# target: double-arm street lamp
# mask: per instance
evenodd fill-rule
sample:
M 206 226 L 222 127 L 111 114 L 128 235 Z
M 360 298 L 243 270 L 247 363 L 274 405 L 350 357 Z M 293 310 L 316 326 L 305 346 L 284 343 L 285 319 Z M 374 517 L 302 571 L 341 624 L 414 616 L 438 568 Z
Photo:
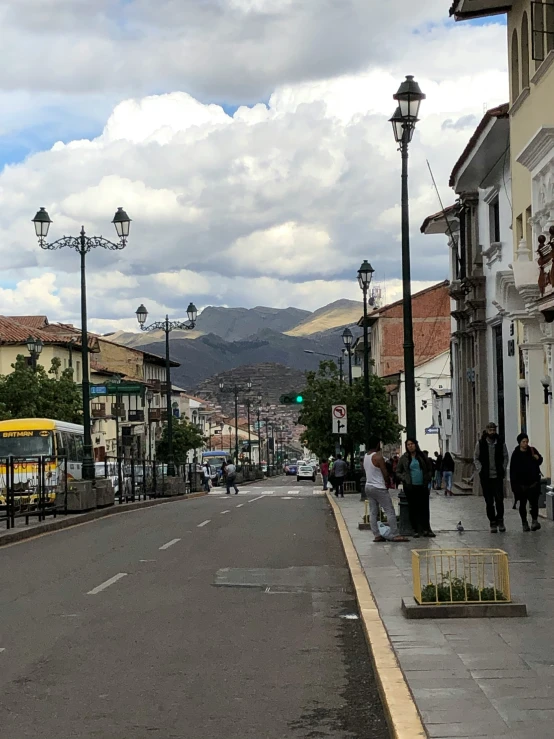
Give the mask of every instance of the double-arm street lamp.
M 78 237 L 65 236 L 51 243 L 46 242 L 50 225 L 52 221 L 43 206 L 32 220 L 35 226 L 35 231 L 41 248 L 47 250 L 55 250 L 68 247 L 76 250 L 80 256 L 81 268 L 81 335 L 83 418 L 84 434 L 82 476 L 83 480 L 94 480 L 95 472 L 92 445 L 90 405 L 90 381 L 89 377 L 87 315 L 86 284 L 86 254 L 93 249 L 99 247 L 111 250 L 121 250 L 126 246 L 131 220 L 122 208 L 118 208 L 112 221 L 120 242 L 114 243 L 100 236 L 87 236 L 83 226 Z
M 235 424 L 235 464 L 238 464 L 239 453 L 238 430 L 238 399 L 239 393 L 252 390 L 252 382 L 248 380 L 245 388 L 241 387 L 236 384 L 231 388 L 225 388 L 224 382 L 222 379 L 219 383 L 219 390 L 224 393 L 232 393 L 234 396 Z M 249 436 L 250 438 L 250 431 Z
M 367 451 L 370 435 L 370 404 L 369 363 L 369 338 L 368 315 L 368 291 L 374 271 L 370 263 L 365 259 L 357 272 L 359 285 L 363 293 L 364 318 L 363 325 L 364 349 L 364 426 L 365 436 L 364 442 Z
M 36 339 L 30 335 L 26 342 L 26 345 L 31 357 L 31 364 L 33 371 L 36 371 L 38 358 L 42 351 L 43 347 L 43 343 L 40 338 Z
M 165 335 L 166 389 L 167 431 L 168 448 L 167 463 L 167 477 L 175 477 L 175 468 L 173 454 L 173 431 L 172 394 L 171 372 L 170 365 L 170 350 L 169 339 L 170 333 L 174 330 L 194 330 L 197 318 L 197 309 L 191 301 L 187 309 L 188 322 L 170 321 L 167 314 L 164 321 L 155 322 L 148 326 L 145 326 L 148 315 L 146 308 L 142 303 L 136 311 L 137 318 L 141 331 L 162 330 Z
M 402 162 L 401 185 L 401 219 L 402 253 L 403 307 L 405 396 L 407 438 L 416 439 L 416 418 L 414 350 L 412 315 L 410 253 L 409 230 L 408 159 L 409 144 L 413 137 L 421 103 L 426 98 L 412 75 L 406 77 L 393 97 L 399 104 L 391 120 L 395 140 L 399 146 Z
M 328 353 L 313 351 L 315 350 L 304 350 L 304 352 L 309 354 L 330 357 L 334 359 L 338 360 L 339 372 L 339 379 L 341 386 L 344 378 L 343 368 L 344 360 L 344 355 L 336 355 Z

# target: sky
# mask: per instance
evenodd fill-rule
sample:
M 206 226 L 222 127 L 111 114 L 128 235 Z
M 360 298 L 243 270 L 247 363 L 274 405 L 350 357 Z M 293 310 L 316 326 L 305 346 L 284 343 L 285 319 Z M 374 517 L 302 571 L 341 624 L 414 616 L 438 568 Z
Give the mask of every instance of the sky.
M 448 17 L 449 0 L 300 0 L 61 0 L 0 0 L 3 42 L 0 48 L 0 217 L 0 314 L 45 313 L 51 319 L 80 324 L 79 256 L 72 250 L 49 251 L 38 248 L 31 218 L 44 205 L 53 219 L 49 239 L 85 232 L 116 240 L 111 221 L 117 207 L 124 207 L 132 220 L 129 242 L 123 251 L 92 249 L 87 258 L 89 326 L 99 332 L 136 329 L 135 309 L 144 302 L 152 319 L 185 317 L 190 300 L 200 309 L 206 305 L 296 307 L 312 310 L 340 298 L 361 299 L 355 273 L 364 258 L 370 261 L 389 302 L 401 297 L 400 230 L 400 158 L 388 121 L 395 107 L 392 96 L 407 73 L 415 76 L 426 96 L 410 151 L 410 200 L 413 291 L 449 276 L 445 238 L 419 234 L 424 217 L 441 209 L 425 161 L 429 160 L 445 205 L 455 198 L 448 186 L 449 173 L 486 109 L 508 100 L 505 18 L 457 24 Z

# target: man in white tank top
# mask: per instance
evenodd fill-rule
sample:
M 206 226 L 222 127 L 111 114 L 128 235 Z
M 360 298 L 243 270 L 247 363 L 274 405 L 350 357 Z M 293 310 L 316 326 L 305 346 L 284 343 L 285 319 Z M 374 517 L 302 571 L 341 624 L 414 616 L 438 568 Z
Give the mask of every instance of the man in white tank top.
M 383 456 L 380 450 L 380 441 L 376 436 L 369 440 L 369 447 L 364 459 L 364 468 L 366 476 L 365 495 L 369 500 L 371 529 L 374 535 L 374 542 L 383 542 L 387 540 L 380 534 L 378 524 L 379 509 L 383 508 L 387 517 L 390 533 L 388 540 L 402 543 L 410 540 L 399 535 L 395 510 L 386 483 L 389 477 Z

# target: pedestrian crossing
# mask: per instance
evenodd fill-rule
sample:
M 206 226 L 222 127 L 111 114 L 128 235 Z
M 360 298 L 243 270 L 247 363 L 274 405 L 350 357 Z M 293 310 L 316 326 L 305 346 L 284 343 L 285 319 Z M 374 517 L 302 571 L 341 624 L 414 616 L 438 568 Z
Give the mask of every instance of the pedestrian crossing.
M 270 489 L 257 486 L 248 486 L 246 489 L 239 489 L 238 496 L 251 496 L 249 495 L 283 497 L 295 496 L 302 497 L 316 495 L 325 495 L 324 491 L 320 488 L 315 488 L 305 487 L 301 489 L 291 489 L 289 490 L 285 487 Z M 226 490 L 221 488 L 216 488 L 209 491 L 209 496 L 218 497 L 226 497 Z M 231 495 L 235 495 L 232 491 Z

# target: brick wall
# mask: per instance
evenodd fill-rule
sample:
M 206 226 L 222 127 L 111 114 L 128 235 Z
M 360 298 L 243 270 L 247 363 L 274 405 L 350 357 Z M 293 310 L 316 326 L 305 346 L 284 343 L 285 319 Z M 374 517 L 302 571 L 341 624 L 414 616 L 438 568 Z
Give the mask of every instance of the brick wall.
M 451 332 L 450 299 L 448 292 L 448 284 L 443 283 L 413 296 L 412 303 L 414 343 L 416 364 L 441 353 L 449 349 Z M 380 368 L 382 376 L 396 373 L 403 369 L 403 311 L 401 302 L 382 309 L 379 317 L 381 344 Z

